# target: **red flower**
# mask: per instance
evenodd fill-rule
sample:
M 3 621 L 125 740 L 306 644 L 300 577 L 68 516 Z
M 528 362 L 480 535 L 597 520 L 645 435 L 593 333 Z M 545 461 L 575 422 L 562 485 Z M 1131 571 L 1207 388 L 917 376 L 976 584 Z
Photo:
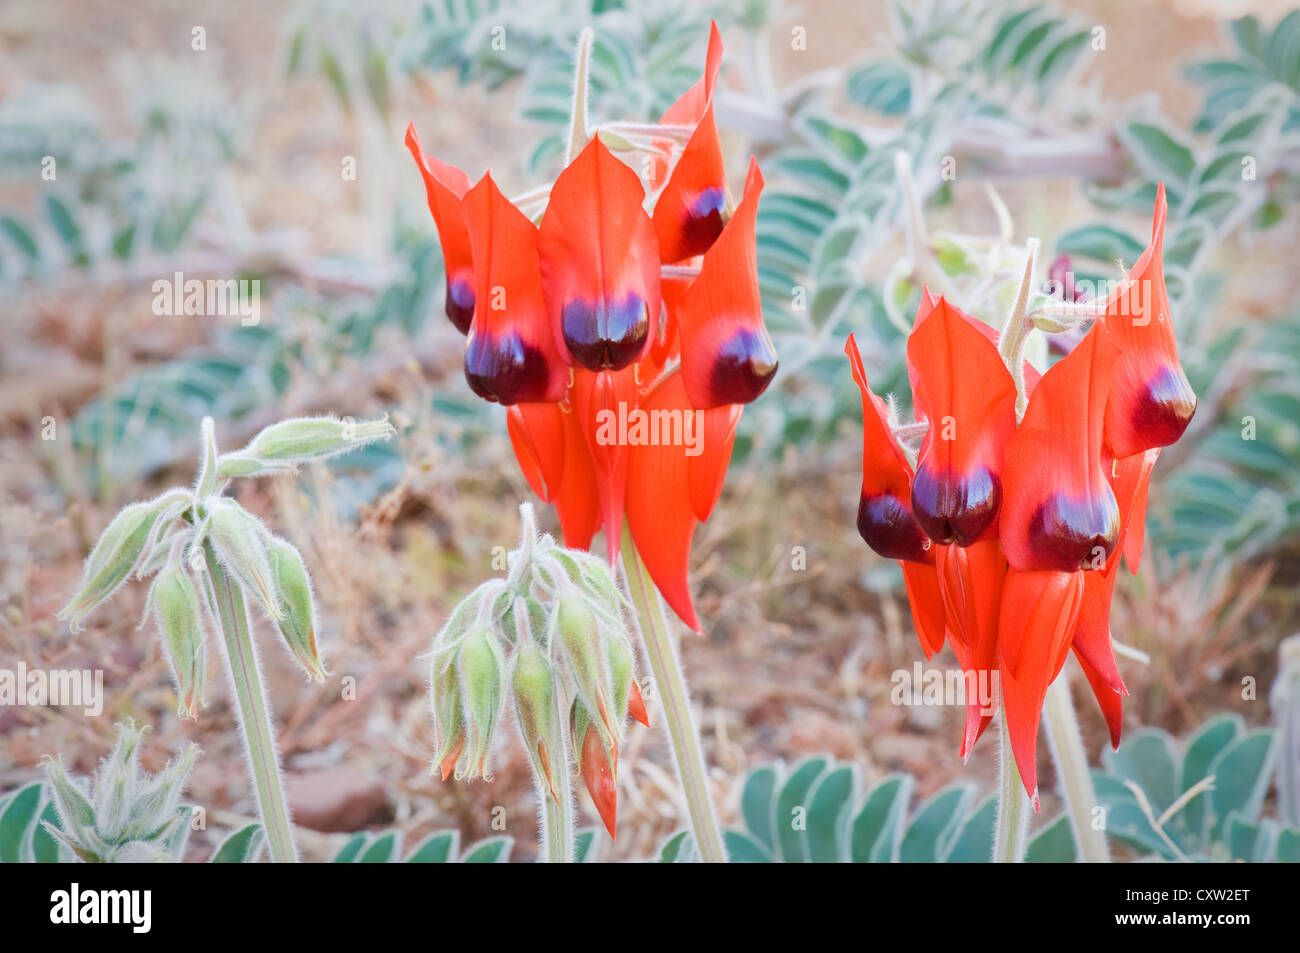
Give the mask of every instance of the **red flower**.
M 497 188 L 489 173 L 465 195 L 461 211 L 469 234 L 474 266 L 476 307 L 466 343 L 465 374 L 472 389 L 483 399 L 508 404 L 562 400 L 568 376 L 548 320 L 538 257 L 538 230 Z
M 858 529 L 872 550 L 900 561 L 918 636 L 927 657 L 949 642 L 972 687 L 996 683 L 1022 781 L 1037 803 L 1035 745 L 1045 694 L 1073 649 L 1118 746 L 1125 687 L 1115 662 L 1109 630 L 1110 602 L 1121 558 L 1135 571 L 1141 554 L 1149 477 L 1159 449 L 1180 436 L 1196 405 L 1178 361 L 1160 260 L 1165 205 L 1160 188 L 1151 245 L 1133 269 L 1128 285 L 1106 302 L 1105 313 L 1071 351 L 1041 376 L 1026 364 L 1023 375 L 1027 399 L 1023 419 L 1016 421 L 1017 388 L 991 329 L 925 290 L 906 352 L 916 418 L 928 425 L 913 459 L 886 404 L 871 392 L 852 336 L 846 348 L 863 397 L 864 447 Z M 995 701 L 968 689 L 966 725 L 960 747 L 964 757 L 990 722 Z
M 1115 457 L 1123 458 L 1177 442 L 1195 413 L 1196 399 L 1179 362 L 1161 261 L 1163 233 L 1167 209 L 1163 182 L 1158 187 L 1150 244 L 1129 273 L 1129 284 L 1108 299 L 1102 322 L 1114 337 L 1121 351 L 1115 368 L 1113 388 L 1105 418 L 1105 439 Z
M 693 126 L 693 130 L 670 169 L 667 162 L 658 159 L 651 168 L 651 187 L 663 186 L 655 205 L 654 222 L 663 262 L 676 262 L 705 253 L 722 232 L 726 205 L 726 180 L 724 162 L 713 112 L 712 99 L 721 64 L 722 47 L 720 34 L 715 23 L 711 27 L 704 76 L 666 111 L 660 121 L 662 125 Z M 659 145 L 672 145 L 666 140 Z
M 469 331 L 475 308 L 472 260 L 469 237 L 460 209 L 460 203 L 470 186 L 468 177 L 460 170 L 424 154 L 412 122 L 407 128 L 405 141 L 419 168 L 425 184 L 429 208 L 435 221 L 443 251 L 446 285 L 445 311 L 456 328 L 463 334 Z
M 760 396 L 776 373 L 777 356 L 762 321 L 755 252 L 755 216 L 764 180 L 752 159 L 740 203 L 727 215 L 725 171 L 711 105 L 723 52 L 716 25 L 711 32 L 704 76 L 663 115 L 666 135 L 655 143 L 673 155 L 650 163 L 647 185 L 654 200 L 651 214 L 644 211 L 647 191 L 636 173 L 595 136 L 559 175 L 537 228 L 485 178 L 471 190 L 464 174 L 422 154 L 413 128 L 406 138 L 425 180 L 447 263 L 449 314 L 466 274 L 472 274 L 473 319 L 467 327 L 466 376 L 477 394 L 506 405 L 509 435 L 520 466 L 533 491 L 557 507 L 566 546 L 588 548 L 596 531 L 603 529 L 610 562 L 618 556 L 624 521 L 659 591 L 690 628 L 698 629 L 688 583 L 689 552 L 695 526 L 709 516 L 721 490 L 743 404 Z
M 636 174 L 595 137 L 555 181 L 541 226 L 540 261 L 551 326 L 556 329 L 560 352 L 591 371 L 618 370 L 643 359 L 657 334 L 660 311 L 660 263 L 654 227 L 642 207 L 645 192 Z

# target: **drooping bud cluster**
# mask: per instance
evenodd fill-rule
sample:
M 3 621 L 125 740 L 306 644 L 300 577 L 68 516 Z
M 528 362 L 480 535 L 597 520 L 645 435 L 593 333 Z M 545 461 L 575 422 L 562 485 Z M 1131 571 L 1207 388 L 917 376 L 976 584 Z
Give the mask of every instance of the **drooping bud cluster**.
M 764 392 L 776 374 L 779 359 L 763 320 L 756 253 L 756 213 L 765 180 L 752 158 L 737 202 L 731 199 L 713 105 L 724 54 L 717 24 L 711 26 L 702 75 L 654 124 L 613 122 L 595 129 L 586 128 L 586 69 L 592 41 L 589 31 L 579 40 L 570 154 L 556 181 L 511 202 L 488 172 L 474 185 L 466 173 L 424 152 L 412 122 L 405 139 L 422 178 L 442 249 L 446 276 L 446 314 L 465 336 L 464 370 L 469 386 L 479 397 L 505 405 L 512 447 L 531 488 L 558 509 L 565 546 L 586 549 L 602 527 L 611 565 L 618 556 L 625 522 L 653 581 L 682 621 L 698 631 L 688 585 L 688 560 L 694 528 L 708 517 L 720 492 L 741 412 Z
M 129 722 L 118 726 L 117 742 L 111 755 L 102 761 L 89 787 L 69 775 L 61 760 L 49 759 L 44 763 L 47 779 L 60 825 L 44 824 L 47 831 L 81 861 L 90 863 L 175 862 L 181 858 L 190 828 L 186 811 L 179 804 L 189 774 L 200 752 L 197 745 L 190 744 L 156 776 L 142 775 L 139 765 L 139 750 L 148 727 L 138 727 Z
M 76 632 L 88 614 L 114 594 L 132 575 L 141 579 L 153 577 L 145 614 L 156 622 L 177 688 L 179 715 L 193 720 L 206 701 L 206 632 L 222 623 L 210 565 L 218 566 L 223 576 L 274 625 L 284 646 L 311 681 L 323 681 L 326 673 L 317 644 L 316 610 L 309 576 L 299 551 L 223 493 L 231 478 L 294 470 L 299 463 L 328 458 L 394 434 L 386 419 L 355 423 L 329 418 L 302 418 L 271 425 L 260 432 L 242 451 L 218 455 L 210 418 L 203 421 L 203 462 L 194 488 L 177 487 L 150 501 L 128 505 L 110 523 L 88 557 L 78 593 L 59 614 Z
M 530 504 L 522 505 L 523 533 L 520 547 L 508 555 L 508 577 L 485 582 L 455 608 L 434 641 L 431 657 L 431 700 L 436 739 L 435 769 L 445 778 L 491 778 L 490 760 L 495 736 L 507 706 L 513 710 L 514 724 L 530 759 L 540 794 L 565 808 L 570 773 L 576 765 L 611 836 L 616 828 L 618 755 L 628 714 L 645 724 L 648 720 L 635 672 L 635 659 L 625 611 L 630 609 L 604 561 L 584 551 L 563 549 L 548 535 L 537 535 Z
M 1085 333 L 1075 310 L 1037 311 L 1029 295 L 1033 253 L 1018 306 L 1001 334 L 926 289 L 907 346 L 907 363 L 917 423 L 899 427 L 890 407 L 871 391 L 853 337 L 845 345 L 863 398 L 864 450 L 858 529 L 869 547 L 901 564 L 915 624 L 927 658 L 949 642 L 967 676 L 967 718 L 961 749 L 966 756 L 1000 704 L 1007 720 L 1011 743 L 1026 790 L 1036 799 L 1035 743 L 1046 692 L 1073 649 L 1118 746 L 1125 693 L 1108 632 L 1110 601 L 1121 558 L 1135 573 L 1141 556 L 1149 476 L 1160 450 L 1181 437 L 1197 401 L 1180 366 L 1161 262 L 1166 197 L 1159 188 L 1150 244 L 1116 294 L 1087 306 L 1092 323 Z M 1023 359 L 1025 338 L 1033 331 L 1078 331 L 1077 343 L 1043 374 Z M 1057 264 L 1051 280 L 1063 288 Z

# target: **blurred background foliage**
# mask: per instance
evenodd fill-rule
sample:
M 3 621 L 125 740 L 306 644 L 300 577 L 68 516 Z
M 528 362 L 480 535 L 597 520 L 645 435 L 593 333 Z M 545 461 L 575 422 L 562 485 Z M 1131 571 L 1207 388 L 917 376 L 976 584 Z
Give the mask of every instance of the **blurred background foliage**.
M 386 643 L 362 618 L 377 600 L 379 629 L 396 626 L 412 583 L 422 611 L 445 604 L 469 557 L 455 531 L 495 525 L 527 491 L 506 451 L 503 415 L 471 394 L 460 375 L 460 338 L 442 316 L 443 272 L 436 235 L 400 134 L 413 118 L 429 151 L 521 190 L 555 176 L 568 119 L 571 53 L 580 27 L 594 27 L 592 119 L 652 121 L 700 75 L 710 18 L 719 21 L 726 45 L 717 113 L 735 184 L 752 152 L 768 182 L 759 210 L 758 249 L 764 308 L 782 363 L 774 387 L 744 415 L 729 483 L 734 520 L 716 516 L 697 541 L 698 589 L 717 631 L 703 651 L 740 659 L 736 672 L 777 670 L 797 652 L 823 652 L 842 681 L 817 717 L 858 717 L 864 737 L 894 715 L 863 715 L 861 672 L 912 659 L 914 646 L 897 640 L 898 573 L 867 553 L 853 531 L 861 407 L 842 352 L 847 333 L 856 333 L 874 389 L 907 395 L 903 345 L 923 282 L 937 283 L 977 317 L 999 326 L 1032 234 L 1084 279 L 1119 279 L 1146 244 L 1156 180 L 1170 191 L 1165 262 L 1183 362 L 1201 401 L 1191 431 L 1156 467 L 1149 536 L 1153 568 L 1125 586 L 1115 625 L 1150 654 L 1151 691 L 1133 699 L 1136 717 L 1181 733 L 1216 707 L 1193 695 L 1264 659 L 1299 617 L 1292 588 L 1300 575 L 1300 283 L 1294 267 L 1300 163 L 1300 12 L 1248 15 L 1207 28 L 1180 26 L 1173 47 L 1141 32 L 1173 16 L 1160 5 L 959 0 L 875 4 L 859 18 L 871 31 L 836 37 L 836 18 L 772 0 L 393 0 L 373 4 L 303 0 L 257 11 L 276 40 L 250 82 L 221 59 L 221 22 L 207 33 L 208 54 L 193 56 L 190 16 L 170 12 L 157 49 L 119 48 L 93 80 L 0 81 L 0 287 L 6 299 L 3 420 L 36 459 L 6 481 L 6 506 L 20 504 L 34 479 L 53 481 L 52 512 L 68 510 L 86 540 L 104 511 L 191 456 L 200 417 L 213 414 L 227 444 L 288 413 L 393 411 L 407 439 L 344 458 L 307 483 L 306 498 L 273 490 L 270 501 L 301 520 L 326 508 L 336 529 L 361 513 L 385 526 L 416 515 L 438 539 L 403 538 L 415 583 L 379 558 L 368 576 L 326 545 L 329 626 L 357 645 Z M 151 282 L 173 275 L 261 280 L 261 322 L 148 318 Z M 780 749 L 806 726 L 770 731 L 773 687 L 730 692 L 755 746 Z M 41 550 L 15 522 L 7 532 L 4 595 L 12 609 L 31 577 L 18 557 Z M 784 568 L 795 543 L 830 554 L 799 595 Z M 358 168 L 347 212 L 337 211 L 340 158 Z M 732 668 L 703 678 L 704 699 L 725 704 Z M 755 630 L 768 660 L 738 654 L 739 632 Z M 47 414 L 72 440 L 33 443 Z M 1164 100 L 1150 91 L 1155 58 L 1173 90 Z M 281 192 L 295 197 L 299 215 L 267 214 Z M 53 156 L 58 175 L 32 188 L 33 171 Z M 825 749 L 826 724 L 809 716 L 817 742 L 801 753 Z M 905 770 L 917 764 L 897 751 L 878 757 Z M 378 596 L 344 592 L 364 576 Z M 861 642 L 888 645 L 863 663 Z M 953 778 L 921 783 L 928 798 Z M 1208 12 L 1179 0 L 1180 18 Z M 857 735 L 832 755 L 854 757 Z M 490 834 L 466 824 L 464 843 Z M 824 478 L 834 492 L 808 498 Z

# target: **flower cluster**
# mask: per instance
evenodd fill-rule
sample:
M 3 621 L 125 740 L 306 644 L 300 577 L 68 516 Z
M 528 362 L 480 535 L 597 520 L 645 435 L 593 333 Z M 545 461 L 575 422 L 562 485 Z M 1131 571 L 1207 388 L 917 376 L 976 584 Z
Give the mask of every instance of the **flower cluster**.
M 716 25 L 711 32 L 704 75 L 652 126 L 611 126 L 587 137 L 581 81 L 571 160 L 553 184 L 514 205 L 487 173 L 473 186 L 464 172 L 423 153 L 412 123 L 405 138 L 423 177 L 446 263 L 446 315 L 466 337 L 464 372 L 475 394 L 506 406 L 511 443 L 529 484 L 543 500 L 556 504 L 566 545 L 586 549 L 602 527 L 611 563 L 618 555 L 624 520 L 657 587 L 685 623 L 698 630 L 688 587 L 687 562 L 695 525 L 708 517 L 721 489 L 742 407 L 762 393 L 776 372 L 777 356 L 762 321 L 755 251 L 755 219 L 763 178 L 752 159 L 740 202 L 731 208 L 712 101 L 723 54 Z M 639 172 L 615 155 L 615 150 L 647 158 Z
M 512 698 L 517 727 L 534 771 L 540 795 L 568 811 L 570 764 L 576 761 L 594 804 L 612 837 L 616 828 L 618 756 L 627 715 L 648 726 L 648 716 L 634 672 L 635 659 L 624 611 L 628 607 L 604 561 L 583 551 L 563 549 L 548 535 L 537 536 L 530 504 L 521 506 L 523 528 L 520 548 L 508 554 L 509 575 L 485 582 L 458 605 L 434 640 L 430 683 L 437 749 L 436 762 L 443 778 L 490 777 L 489 757 L 507 699 Z
M 907 347 L 907 364 L 918 425 L 898 428 L 891 406 L 871 392 L 852 336 L 846 346 L 864 401 L 864 455 L 858 529 L 870 548 L 900 562 L 915 625 L 927 658 L 949 642 L 970 683 L 997 685 L 1013 751 L 1026 789 L 1037 803 L 1035 746 L 1045 694 L 1073 648 L 1118 746 L 1124 685 L 1114 658 L 1109 629 L 1110 600 L 1121 559 L 1135 572 L 1142 552 L 1148 481 L 1160 449 L 1179 439 L 1195 411 L 1196 399 L 1179 363 L 1160 258 L 1166 204 L 1162 185 L 1157 194 L 1151 243 L 1118 290 L 1096 306 L 1096 320 L 1067 355 L 1041 375 L 1022 359 L 1023 337 L 1030 327 L 1015 313 L 1002 335 L 926 290 Z M 961 751 L 965 757 L 992 717 L 991 705 L 970 693 Z M 1059 332 L 1061 325 L 1045 320 L 1039 326 Z M 924 431 L 918 448 L 905 440 Z
M 317 646 L 315 603 L 308 571 L 298 550 L 224 493 L 231 479 L 296 471 L 301 463 L 329 458 L 391 436 L 395 430 L 385 419 L 357 423 L 325 416 L 285 420 L 262 429 L 243 450 L 218 454 L 211 417 L 202 423 L 203 461 L 194 487 L 174 487 L 152 500 L 128 505 L 114 517 L 87 558 L 79 591 L 59 614 L 76 632 L 90 614 L 130 580 L 152 578 L 144 616 L 154 616 L 177 688 L 179 716 L 193 720 L 206 702 L 206 634 L 209 626 L 220 632 L 226 624 L 248 625 L 244 598 L 235 599 L 236 589 L 273 623 L 285 647 L 310 680 L 323 682 L 326 674 Z

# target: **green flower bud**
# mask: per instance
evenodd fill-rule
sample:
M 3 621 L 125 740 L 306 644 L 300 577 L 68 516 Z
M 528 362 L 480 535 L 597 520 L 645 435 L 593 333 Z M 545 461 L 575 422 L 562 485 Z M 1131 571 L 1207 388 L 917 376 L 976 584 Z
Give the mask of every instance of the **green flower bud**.
M 269 558 L 283 615 L 277 623 L 277 627 L 290 652 L 311 681 L 323 682 L 326 675 L 317 647 L 315 609 L 309 577 L 300 553 L 285 540 L 273 536 L 269 550 Z
M 606 648 L 613 689 L 613 717 L 621 723 L 624 715 L 627 711 L 630 687 L 634 674 L 634 657 L 628 644 L 621 634 L 615 634 L 607 640 Z
M 291 463 L 268 461 L 243 453 L 231 453 L 220 456 L 217 465 L 217 473 L 220 478 L 225 479 L 266 475 L 295 471 L 295 466 Z
M 434 720 L 436 752 L 435 765 L 444 780 L 451 774 L 463 750 L 465 741 L 465 723 L 458 676 L 454 663 L 435 657 L 431 682 L 431 704 Z
M 182 718 L 196 719 L 199 707 L 206 703 L 206 662 L 205 637 L 197 592 L 187 573 L 177 566 L 169 566 L 157 576 L 151 589 L 149 600 L 162 635 L 167 658 L 178 689 L 178 713 Z
M 267 551 L 272 536 L 263 524 L 232 501 L 214 497 L 208 501 L 208 520 L 207 537 L 223 569 L 235 579 L 249 596 L 255 600 L 270 619 L 278 623 L 284 616 L 276 594 L 274 578 Z
M 102 761 L 94 782 L 95 806 L 95 829 L 107 840 L 114 841 L 121 837 L 129 824 L 138 778 L 138 750 L 142 742 L 146 729 L 129 725 L 119 731 L 115 747 L 110 757 Z
M 555 675 L 542 650 L 535 642 L 519 646 L 514 655 L 511 684 L 518 724 L 539 784 L 558 804 L 560 799 L 555 780 L 566 770 L 564 744 L 561 734 L 554 690 Z
M 503 699 L 504 663 L 501 648 L 495 635 L 486 628 L 467 635 L 459 651 L 456 664 L 466 720 L 466 747 L 462 757 L 463 764 L 457 764 L 457 776 L 480 776 L 490 780 L 490 772 L 487 766 L 491 746 Z
M 596 615 L 583 596 L 568 594 L 557 598 L 554 609 L 554 629 L 558 642 L 558 647 L 566 661 L 585 707 L 599 716 L 598 722 L 607 741 L 617 740 L 621 735 L 612 711 L 613 703 L 613 687 L 608 663 L 602 643 L 600 628 Z
M 144 554 L 153 529 L 164 506 L 159 500 L 128 505 L 117 514 L 104 531 L 86 561 L 79 591 L 57 616 L 61 619 L 66 619 L 74 631 L 80 629 L 86 616 L 115 593 L 130 576 Z
M 260 432 L 240 455 L 269 463 L 294 463 L 324 459 L 344 453 L 375 441 L 388 439 L 396 432 L 386 417 L 378 420 L 358 422 L 345 421 L 332 417 L 311 417 L 286 420 L 269 426 Z
M 198 757 L 198 745 L 190 744 L 160 772 L 142 785 L 132 807 L 131 820 L 124 833 L 125 840 L 152 842 L 167 838 L 177 822 L 183 818 L 178 809 L 185 782 Z

